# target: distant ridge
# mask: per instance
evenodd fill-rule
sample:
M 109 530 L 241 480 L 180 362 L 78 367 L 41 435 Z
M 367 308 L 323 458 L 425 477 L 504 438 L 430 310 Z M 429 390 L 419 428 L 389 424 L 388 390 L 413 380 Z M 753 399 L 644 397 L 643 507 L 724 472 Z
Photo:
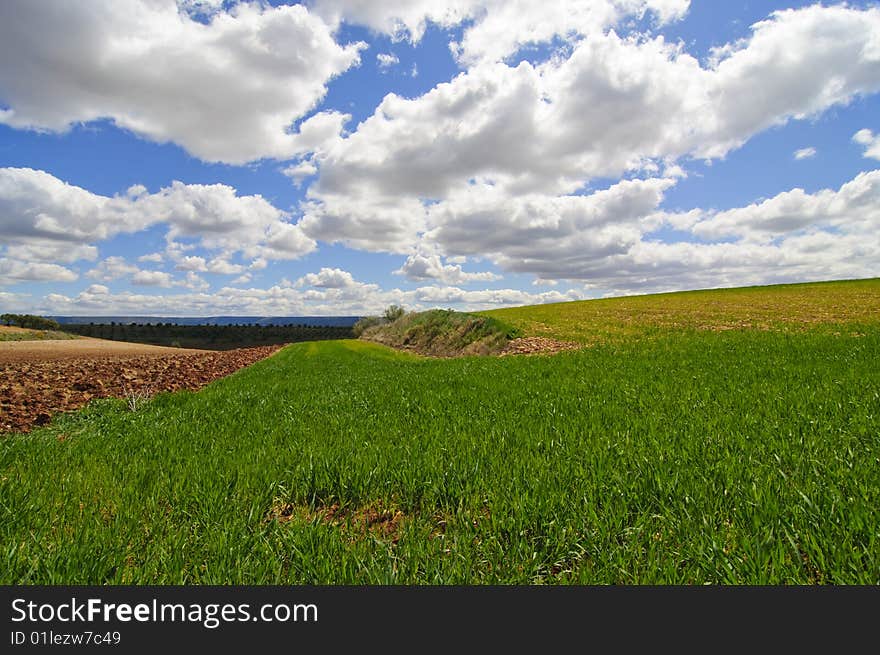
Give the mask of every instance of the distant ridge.
M 273 325 L 296 325 L 317 326 L 350 327 L 362 317 L 358 316 L 289 316 L 285 317 L 241 316 L 187 317 L 127 316 L 50 316 L 60 324 L 108 324 L 112 322 L 123 324 L 171 323 L 177 325 L 229 325 L 244 324 Z

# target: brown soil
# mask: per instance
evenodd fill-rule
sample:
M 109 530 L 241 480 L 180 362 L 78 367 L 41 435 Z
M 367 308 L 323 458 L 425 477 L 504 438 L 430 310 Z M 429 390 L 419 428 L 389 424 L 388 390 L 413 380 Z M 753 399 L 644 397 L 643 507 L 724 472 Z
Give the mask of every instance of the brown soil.
M 297 505 L 290 503 L 275 503 L 265 518 L 281 523 L 296 521 L 303 523 L 319 522 L 346 531 L 350 531 L 352 537 L 363 537 L 369 535 L 382 539 L 386 539 L 396 544 L 399 540 L 403 522 L 407 517 L 403 512 L 395 507 L 378 502 L 366 506 L 355 508 L 340 506 L 337 502 L 330 505 L 320 505 L 313 510 L 306 505 Z
M 511 340 L 505 347 L 500 354 L 500 356 L 524 354 L 550 354 L 563 351 L 578 349 L 585 345 L 573 342 L 561 341 L 545 337 L 524 337 Z
M 213 351 L 194 350 L 82 337 L 78 339 L 64 340 L 33 340 L 0 342 L 0 365 L 27 362 L 41 362 L 82 359 L 97 360 L 109 360 L 127 358 L 134 356 L 163 356 L 212 352 Z
M 142 397 L 165 391 L 196 390 L 276 352 L 281 346 L 266 346 L 225 351 L 200 351 L 89 339 L 67 341 L 13 342 L 0 344 L 0 432 L 17 431 L 26 432 L 33 427 L 48 423 L 54 414 L 81 408 L 94 398 L 119 397 Z

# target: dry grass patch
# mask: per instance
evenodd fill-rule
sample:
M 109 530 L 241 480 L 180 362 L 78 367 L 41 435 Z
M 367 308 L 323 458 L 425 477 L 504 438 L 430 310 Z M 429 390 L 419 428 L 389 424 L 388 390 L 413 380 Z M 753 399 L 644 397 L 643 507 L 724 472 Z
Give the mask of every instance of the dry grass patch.
M 302 524 L 320 524 L 333 527 L 355 539 L 370 536 L 396 544 L 400 538 L 404 524 L 410 517 L 394 504 L 377 501 L 362 506 L 354 507 L 334 502 L 328 505 L 320 504 L 313 508 L 306 504 L 299 504 L 276 500 L 267 515 L 266 520 L 281 523 L 294 522 Z

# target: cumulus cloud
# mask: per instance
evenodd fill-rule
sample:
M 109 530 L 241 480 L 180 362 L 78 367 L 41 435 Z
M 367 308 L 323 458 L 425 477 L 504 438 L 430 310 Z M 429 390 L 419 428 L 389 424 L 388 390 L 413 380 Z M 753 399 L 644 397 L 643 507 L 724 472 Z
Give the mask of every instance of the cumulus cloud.
M 164 256 L 160 253 L 151 253 L 140 256 L 138 259 L 139 262 L 150 263 L 164 263 Z
M 23 262 L 5 257 L 0 257 L 0 284 L 8 285 L 26 281 L 43 282 L 70 282 L 78 279 L 77 273 L 60 265 L 37 262 Z
M 113 281 L 133 274 L 139 271 L 138 267 L 128 263 L 123 257 L 117 256 L 106 257 L 93 268 L 86 273 L 86 277 L 93 279 L 104 281 Z
M 805 230 L 825 230 L 835 236 L 847 234 L 868 236 L 880 226 L 880 170 L 859 173 L 854 179 L 842 185 L 839 190 L 826 189 L 810 194 L 801 189 L 793 189 L 758 203 L 713 214 L 696 223 L 692 229 L 693 234 L 705 239 L 733 238 L 749 243 L 768 243 L 786 235 L 797 234 Z
M 588 195 L 554 196 L 534 194 L 513 197 L 489 185 L 471 185 L 450 196 L 448 200 L 431 206 L 429 222 L 433 227 L 425 236 L 446 251 L 458 254 L 487 256 L 506 270 L 538 273 L 567 268 L 570 274 L 562 277 L 581 278 L 579 267 L 597 259 L 625 251 L 635 243 L 647 228 L 642 224 L 656 209 L 662 200 L 664 191 L 674 185 L 674 179 L 649 179 L 645 180 L 624 180 L 608 188 Z M 547 278 L 560 278 L 558 274 L 541 276 Z
M 374 206 L 398 197 L 439 199 L 471 179 L 487 179 L 511 192 L 571 193 L 593 177 L 613 178 L 686 155 L 701 158 L 720 158 L 758 132 L 769 127 L 812 115 L 859 95 L 880 90 L 880 56 L 872 55 L 880 38 L 880 9 L 861 10 L 818 6 L 779 12 L 753 27 L 753 36 L 706 67 L 679 46 L 661 39 L 622 38 L 614 33 L 598 34 L 577 44 L 569 57 L 534 66 L 526 61 L 514 67 L 498 63 L 478 66 L 412 100 L 390 93 L 352 135 L 336 141 L 319 160 L 320 178 L 310 189 L 311 198 L 325 206 L 307 208 L 312 215 L 324 213 L 331 224 L 338 215 L 349 215 L 352 198 Z
M 563 3 L 537 3 L 531 0 L 395 0 L 313 0 L 313 10 L 330 22 L 344 21 L 364 25 L 399 40 L 420 41 L 429 22 L 445 28 L 467 22 L 461 42 L 451 44 L 452 51 L 463 64 L 486 60 L 501 60 L 519 51 L 523 46 L 549 42 L 557 37 L 567 39 L 578 38 L 605 30 L 626 18 L 641 17 L 651 11 L 657 23 L 664 23 L 682 18 L 688 10 L 690 0 L 575 0 Z
M 310 273 L 298 279 L 294 286 L 298 287 L 309 286 L 333 289 L 355 288 L 358 284 L 354 279 L 350 272 L 341 269 L 324 267 L 317 273 Z
M 196 273 L 196 272 L 188 271 L 184 279 L 176 282 L 176 285 L 192 290 L 202 292 L 206 291 L 210 288 L 210 284 L 202 278 Z
M 81 259 L 95 259 L 98 251 L 93 244 L 123 233 L 135 233 L 158 224 L 167 224 L 168 254 L 179 260 L 185 248 L 175 242 L 179 239 L 195 240 L 201 247 L 229 256 L 239 251 L 247 257 L 263 257 L 269 259 L 293 259 L 311 251 L 317 246 L 298 226 L 289 222 L 290 217 L 258 195 L 240 196 L 228 185 L 187 185 L 177 181 L 151 195 L 142 187 L 133 187 L 125 193 L 111 197 L 99 195 L 66 183 L 46 172 L 27 168 L 0 168 L 0 235 L 7 249 L 6 256 L 33 262 L 46 261 L 68 263 Z M 178 262 L 180 270 L 201 270 L 196 257 Z M 215 271 L 238 272 L 234 265 L 216 263 Z M 161 262 L 161 254 L 146 255 L 143 261 Z
M 335 41 L 329 25 L 300 5 L 272 7 L 262 3 L 241 3 L 222 11 L 220 3 L 190 2 L 180 12 L 174 0 L 100 0 L 84 3 L 55 0 L 37 3 L 23 0 L 0 3 L 0 100 L 8 108 L 0 112 L 0 121 L 15 128 L 64 131 L 76 124 L 107 118 L 120 127 L 157 142 L 174 142 L 203 160 L 238 164 L 263 158 L 287 159 L 314 146 L 308 131 L 309 119 L 295 132 L 289 126 L 313 110 L 325 94 L 328 81 L 357 64 L 363 43 L 341 45 Z M 207 16 L 205 23 L 191 19 L 193 11 Z M 338 116 L 329 121 L 339 125 Z
M 143 286 L 153 286 L 168 287 L 172 286 L 173 280 L 172 276 L 168 273 L 159 271 L 153 271 L 139 270 L 132 275 L 131 280 L 132 284 Z
M 464 272 L 459 264 L 443 264 L 440 255 L 418 252 L 408 256 L 402 267 L 394 272 L 396 274 L 405 275 L 408 279 L 420 281 L 427 280 L 437 280 L 449 285 L 455 285 L 479 281 L 491 281 L 500 280 L 502 276 L 488 271 L 480 272 Z
M 349 192 L 310 194 L 312 199 L 302 204 L 303 217 L 298 224 L 304 235 L 311 239 L 317 239 L 332 243 L 340 242 L 354 249 L 380 251 L 385 250 L 404 253 L 410 251 L 419 238 L 419 233 L 424 230 L 427 212 L 419 198 L 376 193 L 376 189 L 362 188 L 358 194 Z
M 871 158 L 880 160 L 880 135 L 875 135 L 870 129 L 861 129 L 853 137 L 853 141 L 858 144 L 864 146 L 865 150 L 863 156 L 867 158 Z
M 239 274 L 246 269 L 244 266 L 237 264 L 233 264 L 226 260 L 222 259 L 213 259 L 207 266 L 207 271 L 211 273 L 227 275 Z
M 177 270 L 183 271 L 202 272 L 208 271 L 205 258 L 198 256 L 183 256 L 178 261 L 174 268 Z
M 645 238 L 657 226 L 664 192 L 685 174 L 676 161 L 683 157 L 720 158 L 766 128 L 813 115 L 880 88 L 880 9 L 817 6 L 776 12 L 754 26 L 748 39 L 715 50 L 710 61 L 702 64 L 680 45 L 641 36 L 622 38 L 613 32 L 597 33 L 574 45 L 570 53 L 539 64 L 481 63 L 418 98 L 406 99 L 391 93 L 348 137 L 337 139 L 316 161 L 321 175 L 309 190 L 300 225 L 309 237 L 369 250 L 411 255 L 423 249 L 438 256 L 483 255 L 503 270 L 532 273 L 543 279 L 597 280 L 619 288 L 629 270 L 639 285 L 651 278 L 651 255 L 666 263 L 675 252 L 701 270 L 705 256 L 729 257 L 741 247 L 676 244 L 670 249 Z M 592 179 L 655 174 L 662 170 L 667 176 L 622 181 L 596 193 L 587 191 Z M 704 213 L 698 211 L 664 219 L 686 229 Z M 743 251 L 744 261 L 777 262 L 769 249 L 758 258 Z M 427 264 L 414 258 L 409 266 L 427 269 Z

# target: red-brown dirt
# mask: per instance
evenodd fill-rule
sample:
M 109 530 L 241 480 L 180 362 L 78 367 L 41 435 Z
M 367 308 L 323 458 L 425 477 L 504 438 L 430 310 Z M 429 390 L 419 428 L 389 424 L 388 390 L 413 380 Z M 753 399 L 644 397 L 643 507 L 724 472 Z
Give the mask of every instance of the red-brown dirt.
M 84 340 L 3 343 L 0 349 L 0 432 L 27 431 L 34 426 L 44 425 L 55 413 L 79 409 L 95 398 L 152 395 L 161 391 L 196 390 L 276 352 L 281 346 L 266 346 L 225 351 L 200 351 L 88 339 Z
M 563 341 L 545 337 L 524 337 L 511 340 L 500 353 L 500 356 L 523 354 L 550 354 L 567 350 L 583 348 L 583 344 L 573 342 Z

